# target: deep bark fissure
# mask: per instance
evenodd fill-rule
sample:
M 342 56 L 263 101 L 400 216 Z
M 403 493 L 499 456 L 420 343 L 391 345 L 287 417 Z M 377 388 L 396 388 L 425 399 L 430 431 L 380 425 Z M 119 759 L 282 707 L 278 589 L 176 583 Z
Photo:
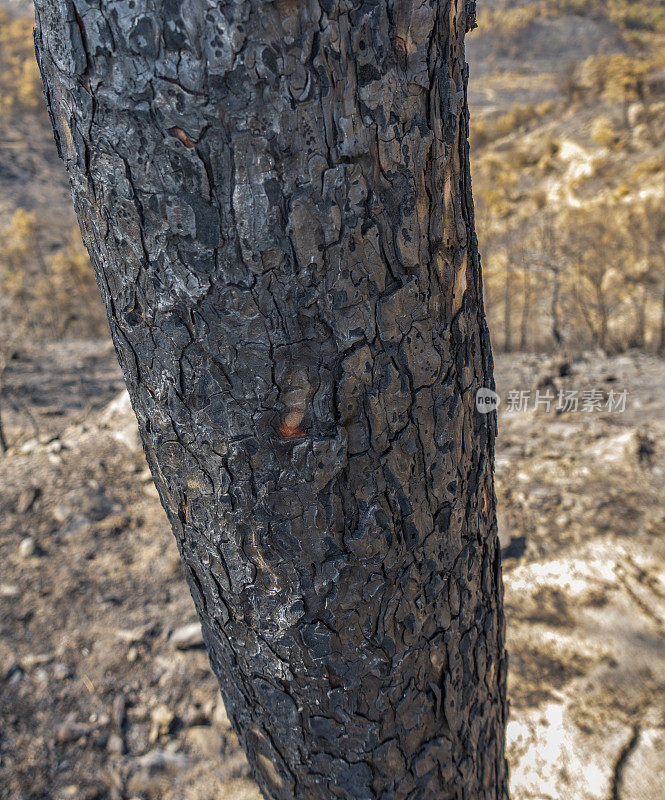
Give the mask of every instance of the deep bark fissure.
M 69 171 L 76 209 L 93 263 L 151 470 L 173 528 L 227 709 L 265 795 L 276 800 L 335 798 L 502 800 L 507 796 L 504 745 L 506 671 L 500 568 L 492 475 L 496 417 L 476 412 L 475 390 L 493 383 L 470 187 L 464 37 L 476 4 L 459 0 L 304 0 L 232 0 L 222 4 L 205 0 L 87 0 L 75 9 L 68 0 L 35 0 L 37 49 L 58 147 Z

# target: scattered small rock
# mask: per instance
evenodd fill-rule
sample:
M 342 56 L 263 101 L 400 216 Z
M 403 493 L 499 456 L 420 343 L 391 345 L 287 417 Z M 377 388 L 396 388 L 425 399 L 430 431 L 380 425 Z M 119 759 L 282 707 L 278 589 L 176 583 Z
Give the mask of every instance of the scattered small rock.
M 59 725 L 56 729 L 55 734 L 56 741 L 62 744 L 72 742 L 87 735 L 88 731 L 88 727 L 81 723 L 71 720 L 67 720 Z
M 53 667 L 53 675 L 54 679 L 59 680 L 64 680 L 70 677 L 72 673 L 67 666 L 61 663 L 56 663 Z
M 25 669 L 31 669 L 38 666 L 42 666 L 48 664 L 53 661 L 53 655 L 49 653 L 40 653 L 36 654 L 29 654 L 22 658 L 22 663 Z
M 104 410 L 100 418 L 100 427 L 111 431 L 113 438 L 124 445 L 132 452 L 137 453 L 141 451 L 141 446 L 137 423 L 133 413 L 131 403 L 127 391 L 123 390 Z
M 165 771 L 177 771 L 187 766 L 190 761 L 185 755 L 161 749 L 155 749 L 138 758 L 137 763 L 142 769 L 146 769 L 150 772 Z
M 203 647 L 204 643 L 200 625 L 198 621 L 175 629 L 171 635 L 169 640 L 172 645 L 180 650 L 185 650 Z
M 113 723 L 118 732 L 122 732 L 126 718 L 126 701 L 123 695 L 119 695 L 114 698 L 111 715 Z
M 142 641 L 151 630 L 153 625 L 148 624 L 129 629 L 121 629 L 116 632 L 117 639 L 132 644 L 136 644 Z
M 168 734 L 171 729 L 175 719 L 175 713 L 164 704 L 158 706 L 152 711 L 151 716 L 152 725 L 149 736 L 150 743 L 154 744 L 160 736 Z
M 58 439 L 52 441 L 46 445 L 46 452 L 51 454 L 63 452 L 62 451 L 68 448 Z
M 35 671 L 34 676 L 36 681 L 41 684 L 45 685 L 49 683 L 49 676 L 47 671 L 43 668 L 40 668 Z
M 20 446 L 19 451 L 20 453 L 25 455 L 30 454 L 36 450 L 40 444 L 37 438 L 31 439 L 25 442 Z
M 125 752 L 125 745 L 122 736 L 116 733 L 113 733 L 108 736 L 106 747 L 107 751 L 114 754 L 123 755 Z
M 16 514 L 25 514 L 31 509 L 40 494 L 40 490 L 36 487 L 28 487 L 20 492 L 16 501 L 14 509 Z
M 11 684 L 12 679 L 18 674 L 19 676 L 19 680 L 22 674 L 22 670 L 20 665 L 16 660 L 12 660 L 9 664 L 4 673 L 3 680 Z
M 45 554 L 36 542 L 33 537 L 28 536 L 21 541 L 18 550 L 19 557 L 23 560 L 27 560 L 34 557 L 39 557 Z
M 156 707 L 151 714 L 151 720 L 165 730 L 169 728 L 175 717 L 174 713 L 167 706 L 162 704 Z
M 204 708 L 197 702 L 192 702 L 190 699 L 183 722 L 188 727 L 192 727 L 200 725 L 210 725 L 212 714 L 214 710 L 214 702 L 208 703 Z
M 24 674 L 22 670 L 18 668 L 11 676 L 7 682 L 10 687 L 20 683 L 23 678 Z

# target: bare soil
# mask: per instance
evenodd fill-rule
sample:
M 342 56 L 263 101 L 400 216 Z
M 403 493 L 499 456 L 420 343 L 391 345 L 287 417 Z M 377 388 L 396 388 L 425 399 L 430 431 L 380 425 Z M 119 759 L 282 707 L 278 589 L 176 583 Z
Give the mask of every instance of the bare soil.
M 259 797 L 229 725 L 196 628 L 196 617 L 169 529 L 138 445 L 135 424 L 110 347 L 104 343 L 77 341 L 26 351 L 9 369 L 6 394 L 23 399 L 7 421 L 11 450 L 0 462 L 0 799 L 15 800 L 74 798 L 139 798 L 240 800 Z M 657 800 L 665 761 L 665 499 L 663 487 L 665 435 L 665 361 L 637 354 L 611 358 L 592 353 L 572 362 L 528 356 L 499 357 L 496 372 L 502 398 L 497 477 L 511 659 L 509 749 L 514 799 Z M 510 390 L 542 390 L 629 390 L 626 413 L 509 412 L 506 399 Z

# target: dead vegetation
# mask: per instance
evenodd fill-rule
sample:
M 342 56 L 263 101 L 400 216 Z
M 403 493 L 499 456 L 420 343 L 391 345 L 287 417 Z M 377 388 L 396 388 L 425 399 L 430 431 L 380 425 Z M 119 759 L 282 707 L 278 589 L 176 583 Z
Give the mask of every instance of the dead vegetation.
M 556 94 L 543 101 L 514 102 L 509 111 L 501 110 L 498 102 L 486 103 L 472 119 L 473 169 L 479 236 L 484 257 L 487 307 L 496 344 L 507 350 L 548 350 L 564 346 L 574 349 L 595 346 L 613 353 L 632 348 L 665 353 L 665 233 L 662 210 L 665 180 L 665 144 L 661 136 L 665 119 L 665 33 L 660 30 L 662 11 L 659 4 L 573 2 L 565 4 L 530 3 L 487 11 L 483 23 L 497 37 L 494 53 L 506 54 L 506 40 L 520 48 L 529 47 L 524 38 L 536 22 L 546 35 L 548 19 L 553 26 L 572 13 L 579 28 L 588 19 L 612 41 L 616 52 L 572 52 L 570 61 L 552 63 L 546 73 L 515 78 L 514 85 L 525 84 L 533 97 L 539 82 L 547 92 L 556 87 Z M 636 40 L 627 21 L 635 14 L 646 14 L 641 31 L 649 33 Z M 505 84 L 505 77 L 494 86 L 489 78 L 490 89 L 496 92 Z M 483 86 L 489 68 L 481 66 Z
M 6 120 L 9 117 L 34 111 L 40 106 L 42 95 L 38 69 L 34 57 L 32 45 L 32 19 L 28 16 L 16 16 L 0 6 L 0 116 Z

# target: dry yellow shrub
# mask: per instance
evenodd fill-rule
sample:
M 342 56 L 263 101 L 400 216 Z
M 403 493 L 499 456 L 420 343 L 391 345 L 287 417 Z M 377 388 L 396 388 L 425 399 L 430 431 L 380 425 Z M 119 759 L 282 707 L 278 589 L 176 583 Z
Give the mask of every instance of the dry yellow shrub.
M 41 101 L 41 86 L 34 51 L 32 37 L 33 19 L 28 16 L 15 17 L 5 10 L 0 8 L 0 113 L 10 114 L 19 111 L 38 107 Z
M 618 143 L 619 139 L 614 126 L 609 118 L 603 115 L 597 118 L 593 123 L 591 133 L 593 142 L 601 147 L 610 148 L 614 146 Z
M 68 242 L 53 254 L 47 254 L 43 245 L 42 229 L 34 213 L 18 208 L 6 225 L 0 227 L 0 293 L 3 321 L 16 327 L 27 328 L 35 336 L 76 332 L 83 335 L 97 335 L 105 329 L 100 300 L 90 264 L 77 228 L 73 229 Z

